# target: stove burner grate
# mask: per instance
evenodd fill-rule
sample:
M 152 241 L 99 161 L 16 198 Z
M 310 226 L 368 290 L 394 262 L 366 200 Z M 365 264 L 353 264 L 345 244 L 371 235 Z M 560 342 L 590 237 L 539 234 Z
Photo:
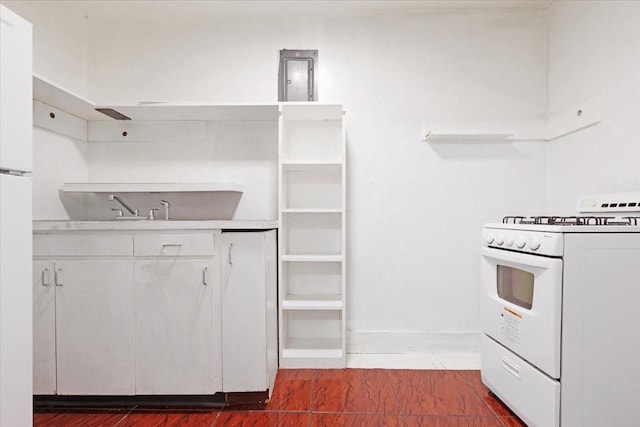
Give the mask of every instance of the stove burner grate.
M 640 216 L 611 217 L 599 216 L 570 216 L 566 217 L 560 216 L 533 216 L 529 217 L 523 216 L 505 216 L 501 222 L 508 224 L 548 225 L 581 226 L 635 226 L 639 225 Z

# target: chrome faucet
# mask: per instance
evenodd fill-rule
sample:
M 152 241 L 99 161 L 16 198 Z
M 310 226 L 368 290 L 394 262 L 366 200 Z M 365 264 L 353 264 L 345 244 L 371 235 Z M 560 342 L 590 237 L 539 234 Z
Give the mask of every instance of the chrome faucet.
M 137 217 L 139 216 L 139 210 L 137 209 L 133 209 L 119 197 L 115 195 L 111 194 L 109 196 L 109 200 L 111 201 L 115 200 L 121 204 L 124 208 L 134 216 Z
M 170 204 L 169 202 L 165 200 L 161 200 L 160 204 L 163 206 L 164 206 L 164 219 L 166 220 L 170 220 Z

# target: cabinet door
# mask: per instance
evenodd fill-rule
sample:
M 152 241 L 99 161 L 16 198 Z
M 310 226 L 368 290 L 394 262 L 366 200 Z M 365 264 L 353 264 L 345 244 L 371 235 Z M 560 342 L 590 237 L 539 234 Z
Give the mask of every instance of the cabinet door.
M 56 353 L 55 318 L 55 286 L 53 280 L 53 262 L 47 261 L 34 261 L 33 266 L 33 393 L 37 395 L 51 395 L 56 393 Z
M 58 394 L 69 395 L 108 395 L 112 394 L 131 395 L 135 392 L 134 333 L 134 310 L 133 261 L 77 261 L 55 262 L 54 281 L 56 288 L 57 383 Z
M 220 391 L 220 357 L 214 328 L 219 329 L 219 317 L 214 317 L 214 291 L 217 283 L 212 280 L 213 260 L 193 260 L 173 258 L 159 260 L 135 261 L 135 300 L 136 308 L 135 323 L 136 345 L 136 394 L 210 394 Z
M 267 362 L 267 273 L 265 267 L 265 232 L 224 232 L 222 236 L 221 265 L 222 279 L 221 285 L 222 299 L 223 373 L 223 392 L 263 391 L 269 388 Z M 273 324 L 274 332 L 277 325 Z

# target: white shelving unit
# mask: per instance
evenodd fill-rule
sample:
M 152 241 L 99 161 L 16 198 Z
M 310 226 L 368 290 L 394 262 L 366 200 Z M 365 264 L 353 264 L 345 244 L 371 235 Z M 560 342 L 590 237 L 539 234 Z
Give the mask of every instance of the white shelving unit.
M 280 348 L 280 366 L 284 368 L 340 368 L 346 366 L 345 341 L 345 129 L 342 105 L 300 104 L 281 104 L 280 109 L 279 219 L 281 225 L 279 238 Z

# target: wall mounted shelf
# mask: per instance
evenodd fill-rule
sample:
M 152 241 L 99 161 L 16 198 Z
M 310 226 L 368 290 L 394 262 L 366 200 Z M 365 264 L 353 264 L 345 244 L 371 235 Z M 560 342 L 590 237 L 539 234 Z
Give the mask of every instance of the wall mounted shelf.
M 128 117 L 132 120 L 145 121 L 277 121 L 279 114 L 277 104 L 235 104 L 223 105 L 188 103 L 159 103 L 143 103 L 136 105 L 109 106 L 114 110 Z
M 513 136 L 513 133 L 498 131 L 485 131 L 481 130 L 477 131 L 455 131 L 435 130 L 433 131 L 429 131 L 425 133 L 423 140 L 427 142 L 458 142 L 462 141 L 466 142 L 479 141 L 485 142 L 489 141 L 502 142 L 511 142 L 509 138 Z
M 33 99 L 85 120 L 112 120 L 107 116 L 95 110 L 95 103 L 76 94 L 67 89 L 53 83 L 41 76 L 33 74 Z
M 110 121 L 114 118 L 97 110 L 95 108 L 116 112 L 127 117 L 132 120 L 147 121 L 276 121 L 279 116 L 279 104 L 234 104 L 222 105 L 199 103 L 144 102 L 133 105 L 98 105 L 94 102 L 84 98 L 63 87 L 56 84 L 39 75 L 33 74 L 33 99 L 53 107 L 87 121 Z

